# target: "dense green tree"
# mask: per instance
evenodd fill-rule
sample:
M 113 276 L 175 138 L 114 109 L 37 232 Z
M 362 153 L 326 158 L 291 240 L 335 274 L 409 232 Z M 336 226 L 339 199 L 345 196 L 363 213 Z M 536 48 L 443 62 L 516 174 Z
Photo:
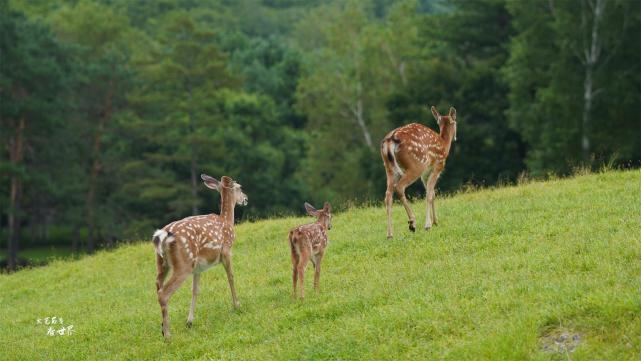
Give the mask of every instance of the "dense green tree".
M 187 12 L 178 11 L 167 14 L 146 52 L 135 57 L 134 66 L 139 75 L 138 83 L 128 98 L 132 110 L 123 115 L 119 122 L 120 132 L 131 135 L 135 142 L 118 140 L 118 145 L 122 150 L 120 166 L 115 170 L 124 181 L 115 195 L 124 193 L 128 196 L 122 200 L 136 209 L 136 213 L 147 210 L 166 210 L 170 214 L 198 213 L 201 203 L 198 192 L 200 188 L 199 174 L 207 153 L 214 148 L 211 129 L 220 126 L 222 120 L 216 106 L 223 89 L 238 88 L 240 82 L 228 72 L 226 56 L 217 49 L 214 33 L 194 22 Z M 188 192 L 180 192 L 184 179 L 189 183 Z
M 89 252 L 117 240 L 146 238 L 154 228 L 179 217 L 218 209 L 217 194 L 202 187 L 198 174 L 230 175 L 244 185 L 250 204 L 236 213 L 243 219 L 300 211 L 303 200 L 318 203 L 329 199 L 339 209 L 348 202 L 382 198 L 385 178 L 378 147 L 380 139 L 394 127 L 416 121 L 437 128 L 428 108 L 432 104 L 444 110 L 453 105 L 458 109 L 458 137 L 438 188 L 453 191 L 468 182 L 488 184 L 512 180 L 522 171 L 539 174 L 568 172 L 575 164 L 612 160 L 624 164 L 641 164 L 641 41 L 641 13 L 636 3 L 627 0 L 527 1 L 491 0 L 367 0 L 239 0 L 170 0 L 148 1 L 108 0 L 0 1 L 0 164 L 1 240 L 7 238 L 11 264 L 15 267 L 17 246 L 60 239 L 78 249 L 84 239 Z M 418 184 L 410 192 L 424 193 Z
M 128 219 L 136 219 L 123 228 L 127 235 L 142 234 L 170 219 L 217 207 L 217 202 L 212 202 L 212 192 L 203 189 L 198 174 L 204 172 L 217 176 L 230 175 L 244 185 L 250 197 L 249 207 L 238 212 L 239 216 L 253 217 L 284 211 L 301 198 L 301 182 L 291 177 L 303 155 L 305 143 L 302 133 L 294 128 L 301 121 L 288 104 L 292 103 L 298 71 L 298 64 L 284 48 L 270 48 L 267 41 L 257 40 L 225 48 L 226 40 L 195 23 L 187 13 L 173 12 L 165 20 L 149 55 L 136 58 L 141 83 L 129 98 L 133 110 L 120 119 L 120 130 L 134 139 L 119 142 L 118 148 L 124 149 L 124 159 L 116 172 L 123 183 L 114 193 L 110 203 L 124 205 Z M 232 53 L 234 59 L 230 69 L 228 55 L 218 49 L 221 43 L 223 49 Z M 231 74 L 232 68 L 238 76 Z
M 248 207 L 239 211 L 241 215 L 251 218 L 274 214 L 288 213 L 300 208 L 303 198 L 307 192 L 303 185 L 309 179 L 294 177 L 304 155 L 306 138 L 302 132 L 289 127 L 286 118 L 282 118 L 274 101 L 267 96 L 250 94 L 243 92 L 233 92 L 221 97 L 220 109 L 224 122 L 215 132 L 216 146 L 204 167 L 212 170 L 216 174 L 230 174 L 242 184 L 250 200 Z
M 588 162 L 590 157 L 605 158 L 617 157 L 622 161 L 638 160 L 641 150 L 641 132 L 639 100 L 641 55 L 638 47 L 639 39 L 641 20 L 638 5 L 631 1 L 603 0 L 584 0 L 576 2 L 559 1 L 541 2 L 520 2 L 508 3 L 516 34 L 510 45 L 510 60 L 504 72 L 510 86 L 510 106 L 508 116 L 513 127 L 520 132 L 529 145 L 526 162 L 535 175 L 549 171 L 565 172 L 575 163 Z
M 508 56 L 506 48 L 511 34 L 510 17 L 503 0 L 482 0 L 476 1 L 452 1 L 453 12 L 441 14 L 427 14 L 420 19 L 421 58 L 410 69 L 408 87 L 401 88 L 388 102 L 390 116 L 396 126 L 414 121 L 419 121 L 437 130 L 436 123 L 428 109 L 432 104 L 445 111 L 452 105 L 457 109 L 458 141 L 454 144 L 445 173 L 438 185 L 440 189 L 451 190 L 459 188 L 464 183 L 471 182 L 489 185 L 501 180 L 514 179 L 525 168 L 522 162 L 523 146 L 518 135 L 510 128 L 505 116 L 508 107 L 507 98 L 508 88 L 502 80 L 500 70 Z M 417 186 L 414 190 L 423 190 Z
M 276 36 L 250 39 L 239 33 L 233 33 L 222 37 L 223 48 L 230 53 L 230 62 L 231 70 L 242 77 L 244 92 L 261 96 L 253 104 L 263 104 L 270 112 L 260 111 L 258 118 L 263 125 L 263 119 L 274 118 L 265 124 L 269 130 L 267 134 L 273 134 L 272 140 L 265 139 L 275 151 L 283 154 L 283 161 L 274 167 L 269 173 L 275 176 L 274 180 L 282 179 L 282 182 L 261 181 L 259 187 L 271 187 L 271 201 L 264 197 L 265 203 L 261 202 L 251 206 L 253 216 L 277 213 L 290 213 L 294 209 L 300 209 L 300 202 L 308 197 L 308 191 L 304 174 L 297 174 L 305 157 L 308 146 L 308 138 L 304 132 L 306 117 L 295 108 L 295 95 L 302 71 L 301 57 L 300 53 L 288 46 L 285 38 Z M 228 121 L 232 121 L 233 115 L 228 112 Z M 252 99 L 245 96 L 238 99 Z
M 302 72 L 301 54 L 294 49 L 287 45 L 287 40 L 281 37 L 273 36 L 266 38 L 250 38 L 237 32 L 222 35 L 220 42 L 223 50 L 230 54 L 230 63 L 231 71 L 240 76 L 243 81 L 243 88 L 250 93 L 258 93 L 270 97 L 276 103 L 279 118 L 288 125 L 298 129 L 305 125 L 306 119 L 302 113 L 296 111 L 294 106 L 297 86 Z
M 382 24 L 375 22 L 370 24 L 372 15 L 365 4 L 360 2 L 349 2 L 342 4 L 320 7 L 309 13 L 297 27 L 298 44 L 303 51 L 307 52 L 307 73 L 300 81 L 297 94 L 297 108 L 308 116 L 308 128 L 312 132 L 309 155 L 304 172 L 308 174 L 317 174 L 309 181 L 313 188 L 325 191 L 325 197 L 333 200 L 366 199 L 372 195 L 377 181 L 370 172 L 372 163 L 379 163 L 378 142 L 389 128 L 385 100 L 392 90 L 399 77 L 397 71 L 389 62 L 389 49 L 384 46 L 386 34 L 381 30 Z
M 84 202 L 87 230 L 87 251 L 93 252 L 99 239 L 110 238 L 102 233 L 103 224 L 109 224 L 109 210 L 105 206 L 105 198 L 108 193 L 109 178 L 104 176 L 105 143 L 113 133 L 114 119 L 125 104 L 130 74 L 128 67 L 128 41 L 132 34 L 127 18 L 117 13 L 112 9 L 94 2 L 81 1 L 73 5 L 64 5 L 49 17 L 59 38 L 77 45 L 74 56 L 81 75 L 75 87 L 76 92 L 75 103 L 76 112 L 74 121 L 85 158 L 85 171 L 87 176 L 83 177 L 85 198 Z
M 0 163 L 2 186 L 7 188 L 9 192 L 2 191 L 3 213 L 7 215 L 8 234 L 7 251 L 8 259 L 7 268 L 14 269 L 17 265 L 17 254 L 21 233 L 21 226 L 27 221 L 26 212 L 39 198 L 38 194 L 48 194 L 50 190 L 48 179 L 44 177 L 51 165 L 41 163 L 42 159 L 47 159 L 47 152 L 52 149 L 50 139 L 61 125 L 61 117 L 64 106 L 61 95 L 65 85 L 64 77 L 70 71 L 65 59 L 63 46 L 58 43 L 47 27 L 30 21 L 21 13 L 10 9 L 6 1 L 0 1 L 0 138 L 3 145 Z

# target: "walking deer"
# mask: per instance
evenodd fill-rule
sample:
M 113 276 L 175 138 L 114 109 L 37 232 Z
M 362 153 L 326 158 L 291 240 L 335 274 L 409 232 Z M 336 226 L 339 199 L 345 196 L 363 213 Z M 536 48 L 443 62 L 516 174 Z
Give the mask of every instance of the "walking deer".
M 165 338 L 170 338 L 168 311 L 168 300 L 189 275 L 193 275 L 191 306 L 186 326 L 191 327 L 193 321 L 197 294 L 199 293 L 199 281 L 201 272 L 221 262 L 225 268 L 232 297 L 233 307 L 238 308 L 239 304 L 234 286 L 234 279 L 232 267 L 231 249 L 235 238 L 234 225 L 234 211 L 235 205 L 247 205 L 247 196 L 241 191 L 241 185 L 233 181 L 231 177 L 223 176 L 220 181 L 203 173 L 201 177 L 206 187 L 218 191 L 221 195 L 220 215 L 211 214 L 188 217 L 168 224 L 154 233 L 153 238 L 156 253 L 157 271 L 156 289 L 163 319 L 162 324 L 162 332 Z M 171 278 L 165 283 L 169 269 L 173 272 Z
M 291 249 L 293 290 L 292 296 L 296 298 L 296 291 L 297 283 L 300 282 L 300 297 L 304 299 L 304 272 L 310 258 L 315 268 L 314 283 L 314 289 L 318 292 L 321 266 L 321 262 L 328 242 L 327 230 L 331 229 L 331 205 L 326 201 L 322 210 L 317 210 L 308 203 L 304 204 L 306 211 L 310 215 L 317 218 L 316 222 L 299 226 L 293 229 L 289 233 L 289 240 Z
M 440 175 L 444 168 L 451 147 L 452 139 L 456 140 L 456 111 L 452 106 L 447 116 L 441 116 L 433 105 L 431 111 L 439 126 L 439 134 L 422 124 L 412 123 L 395 129 L 386 135 L 382 141 L 381 148 L 381 154 L 385 167 L 387 179 L 387 186 L 385 200 L 387 215 L 387 237 L 392 239 L 392 223 L 391 216 L 392 212 L 393 192 L 396 191 L 408 215 L 410 231 L 415 232 L 415 217 L 409 205 L 405 195 L 405 189 L 420 177 L 426 190 L 426 209 L 425 230 L 429 230 L 433 224 L 437 224 L 436 214 L 434 204 L 435 193 L 434 188 Z

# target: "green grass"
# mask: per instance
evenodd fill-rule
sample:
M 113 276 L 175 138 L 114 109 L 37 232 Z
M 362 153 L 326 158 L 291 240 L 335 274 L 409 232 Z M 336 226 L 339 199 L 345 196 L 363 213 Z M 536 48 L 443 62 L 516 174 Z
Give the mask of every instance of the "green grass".
M 172 342 L 164 343 L 160 330 L 161 317 L 155 294 L 154 250 L 148 241 L 72 261 L 54 261 L 51 265 L 0 276 L 0 342 L 4 359 L 109 360 L 283 360 L 356 359 L 373 360 L 420 359 L 457 360 L 641 360 L 641 175 L 640 171 L 610 172 L 461 194 L 436 201 L 441 223 L 430 232 L 408 233 L 405 213 L 398 204 L 394 209 L 395 239 L 385 240 L 385 213 L 382 207 L 357 209 L 335 215 L 321 277 L 321 294 L 311 292 L 311 269 L 306 273 L 307 297 L 303 302 L 291 299 L 291 277 L 287 231 L 307 218 L 288 218 L 241 224 L 234 250 L 234 268 L 242 310 L 232 312 L 228 285 L 221 265 L 203 274 L 194 327 L 188 330 L 184 325 L 189 307 L 191 281 L 186 281 L 170 302 Z M 580 342 L 572 354 L 543 351 L 542 340 L 564 330 L 580 334 Z M 75 335 L 46 337 L 46 327 L 36 324 L 37 317 L 57 316 L 74 325 Z M 424 219 L 424 200 L 413 204 L 418 220 Z

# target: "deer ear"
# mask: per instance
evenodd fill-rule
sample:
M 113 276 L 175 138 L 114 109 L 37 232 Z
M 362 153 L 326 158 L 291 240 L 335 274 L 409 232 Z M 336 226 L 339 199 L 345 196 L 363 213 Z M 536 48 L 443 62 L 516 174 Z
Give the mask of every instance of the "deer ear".
M 331 213 L 331 206 L 329 202 L 325 202 L 324 205 L 324 210 Z
M 311 205 L 305 201 L 304 206 L 308 214 L 315 217 L 318 215 L 318 211 Z
M 431 111 L 435 119 L 438 121 L 440 116 L 437 110 L 433 105 L 431 108 Z
M 451 119 L 456 119 L 456 109 L 453 107 L 451 107 L 449 111 L 449 115 Z
M 219 190 L 220 186 L 220 182 L 216 179 L 210 176 L 205 174 L 201 174 L 201 178 L 203 181 L 206 187 L 211 188 L 209 189 Z

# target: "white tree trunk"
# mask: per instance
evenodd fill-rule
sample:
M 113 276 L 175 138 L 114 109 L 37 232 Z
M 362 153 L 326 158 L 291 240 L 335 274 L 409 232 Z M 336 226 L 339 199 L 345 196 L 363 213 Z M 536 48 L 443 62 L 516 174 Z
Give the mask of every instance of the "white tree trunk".
M 358 98 L 357 102 L 356 107 L 353 111 L 356 118 L 357 122 L 363 133 L 366 145 L 372 150 L 373 146 L 370 133 L 365 123 L 363 116 L 363 109 L 362 100 Z
M 581 144 L 583 159 L 588 161 L 590 154 L 590 142 L 588 134 L 588 126 L 589 128 L 593 96 L 592 81 L 592 68 L 587 66 L 586 71 L 586 75 L 584 83 L 584 106 L 582 119 L 581 136 Z
M 589 131 L 593 101 L 596 93 L 593 82 L 593 74 L 595 66 L 598 62 L 602 47 L 599 37 L 599 24 L 601 20 L 606 0 L 598 0 L 593 4 L 591 0 L 587 0 L 589 6 L 592 13 L 592 24 L 589 48 L 586 46 L 584 49 L 584 64 L 585 68 L 584 91 L 584 101 L 581 132 L 581 144 L 583 159 L 587 161 L 590 156 L 590 146 Z

